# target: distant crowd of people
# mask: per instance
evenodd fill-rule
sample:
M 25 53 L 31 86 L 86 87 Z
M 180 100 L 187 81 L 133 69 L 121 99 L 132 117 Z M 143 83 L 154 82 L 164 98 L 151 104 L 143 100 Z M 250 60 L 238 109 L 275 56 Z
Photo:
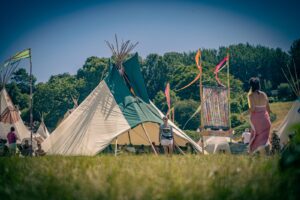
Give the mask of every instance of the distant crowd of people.
M 42 156 L 46 155 L 46 154 L 42 148 L 40 143 L 37 143 L 37 145 L 36 149 L 33 149 L 32 145 L 30 143 L 29 138 L 24 139 L 24 143 L 19 144 L 16 142 L 20 140 L 19 139 L 15 131 L 15 128 L 11 126 L 10 131 L 7 135 L 7 140 L 5 139 L 0 139 L 0 156 L 20 156 L 18 155 L 25 156 Z

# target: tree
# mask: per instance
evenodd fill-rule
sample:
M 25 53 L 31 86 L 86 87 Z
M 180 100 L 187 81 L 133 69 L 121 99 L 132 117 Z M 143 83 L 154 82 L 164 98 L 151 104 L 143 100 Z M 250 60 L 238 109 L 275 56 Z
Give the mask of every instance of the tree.
M 175 120 L 178 124 L 180 128 L 182 128 L 199 106 L 199 103 L 191 99 L 188 100 L 180 101 L 179 101 L 176 103 L 175 108 Z M 200 117 L 198 113 L 192 120 L 188 121 L 190 122 L 186 125 L 185 129 L 190 130 L 195 130 L 199 127 L 200 121 Z
M 56 127 L 58 120 L 62 119 L 67 110 L 74 106 L 71 96 L 78 97 L 79 95 L 79 89 L 81 89 L 85 83 L 83 79 L 76 79 L 76 77 L 66 73 L 60 75 L 52 76 L 47 83 L 41 83 L 36 86 L 37 89 L 34 95 L 34 115 L 35 117 L 39 116 L 39 113 L 46 113 L 45 118 L 46 124 L 52 129 Z M 35 120 L 39 120 L 37 117 Z
M 293 94 L 293 93 L 288 83 L 282 83 L 278 86 L 277 90 L 278 88 L 278 97 L 283 100 L 287 100 L 291 98 Z
M 99 58 L 94 56 L 87 58 L 82 68 L 77 71 L 76 79 L 83 79 L 84 81 L 84 85 L 79 89 L 80 95 L 80 101 L 81 101 L 87 97 L 90 92 L 99 84 L 102 79 L 104 79 L 108 72 L 109 66 L 109 59 L 105 58 Z
M 291 46 L 289 53 L 291 56 L 290 68 L 292 69 L 297 68 L 297 75 L 299 80 L 300 78 L 300 68 L 299 70 L 300 66 L 300 39 L 296 39 L 298 40 L 295 40 Z
M 168 77 L 170 70 L 169 66 L 167 64 L 162 57 L 156 54 L 152 54 L 148 55 L 143 63 L 142 68 L 142 70 L 141 70 L 145 80 L 145 84 L 147 89 L 148 94 L 150 99 L 153 99 L 158 91 L 162 90 L 168 80 L 169 80 Z
M 29 94 L 30 92 L 30 76 L 24 68 L 21 68 L 14 72 L 11 78 L 12 82 L 15 82 L 17 86 L 21 91 L 21 93 L 25 93 Z M 32 81 L 33 89 L 36 81 L 36 77 L 33 76 Z

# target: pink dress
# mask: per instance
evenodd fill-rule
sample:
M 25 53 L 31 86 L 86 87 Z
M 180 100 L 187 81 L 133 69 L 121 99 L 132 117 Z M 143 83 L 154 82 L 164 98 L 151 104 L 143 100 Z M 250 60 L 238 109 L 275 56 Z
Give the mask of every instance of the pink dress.
M 255 110 L 253 113 L 252 111 L 250 116 L 251 126 L 251 131 L 250 148 L 250 152 L 254 152 L 257 148 L 261 146 L 265 146 L 268 142 L 269 134 L 271 126 L 271 123 L 269 115 L 266 109 L 266 106 L 255 106 Z

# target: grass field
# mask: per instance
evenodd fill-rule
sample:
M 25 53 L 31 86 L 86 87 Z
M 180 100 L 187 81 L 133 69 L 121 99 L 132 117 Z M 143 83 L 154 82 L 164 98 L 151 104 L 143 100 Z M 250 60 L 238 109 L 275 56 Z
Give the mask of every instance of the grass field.
M 272 124 L 272 129 L 275 128 L 277 128 L 281 124 L 288 112 L 292 106 L 293 102 L 278 102 L 274 103 L 270 103 L 271 111 L 276 114 L 276 119 Z
M 280 199 L 282 195 L 280 187 L 282 182 L 278 167 L 278 157 L 258 157 L 223 155 L 214 155 L 206 156 L 198 155 L 176 156 L 170 157 L 149 155 L 141 156 L 128 156 L 124 155 L 117 157 L 109 155 L 102 155 L 95 157 L 54 157 L 50 156 L 38 158 L 0 158 L 0 199 L 7 199 Z

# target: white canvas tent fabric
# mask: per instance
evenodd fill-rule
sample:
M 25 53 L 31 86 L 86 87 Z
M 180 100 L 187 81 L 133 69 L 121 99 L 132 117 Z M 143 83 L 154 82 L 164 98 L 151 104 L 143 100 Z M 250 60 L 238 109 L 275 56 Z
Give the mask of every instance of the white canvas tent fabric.
M 40 136 L 44 139 L 45 139 L 50 135 L 48 130 L 43 120 L 42 120 L 38 129 L 36 133 L 36 134 Z
M 231 153 L 230 147 L 228 141 L 229 143 L 230 138 L 226 137 L 210 136 L 202 138 L 204 139 L 204 148 L 207 152 L 208 153 L 212 154 L 223 153 Z
M 134 56 L 123 63 L 125 73 L 121 73 L 117 67 L 111 66 L 109 74 L 71 114 L 66 118 L 42 144 L 43 149 L 49 154 L 72 155 L 94 155 L 101 151 L 107 146 L 117 139 L 117 144 L 150 145 L 151 142 L 159 143 L 159 126 L 162 121 L 162 115 L 154 105 L 150 102 L 141 73 L 137 53 Z M 199 152 L 202 149 L 191 139 L 173 124 L 174 128 L 175 143 L 179 145 L 184 145 L 189 141 Z M 123 76 L 126 72 L 126 78 Z
M 80 105 L 70 115 L 67 119 L 62 122 L 42 144 L 43 149 L 49 154 L 74 155 L 95 155 L 111 143 L 117 138 L 118 144 L 129 144 L 130 142 L 135 145 L 141 145 L 139 144 L 150 145 L 141 124 L 132 128 L 121 111 L 105 81 L 102 81 Z M 189 142 L 199 151 L 201 151 L 200 147 L 177 127 L 170 122 L 174 127 L 175 141 L 180 145 Z M 145 122 L 143 124 L 152 142 L 158 144 L 159 132 L 159 124 L 151 122 Z
M 15 127 L 16 133 L 19 139 L 19 142 L 26 138 L 30 138 L 30 131 L 27 129 L 22 120 L 19 112 L 14 105 L 5 88 L 3 88 L 0 93 L 1 97 L 0 96 L 1 106 L 0 111 L 1 111 L 0 132 L 0 137 L 6 139 L 11 127 Z
M 281 125 L 279 126 L 277 134 L 279 135 L 281 145 L 284 145 L 288 143 L 288 138 L 289 134 L 293 134 L 292 133 L 289 129 L 291 126 L 297 123 L 300 123 L 300 96 L 293 104 L 287 115 Z

